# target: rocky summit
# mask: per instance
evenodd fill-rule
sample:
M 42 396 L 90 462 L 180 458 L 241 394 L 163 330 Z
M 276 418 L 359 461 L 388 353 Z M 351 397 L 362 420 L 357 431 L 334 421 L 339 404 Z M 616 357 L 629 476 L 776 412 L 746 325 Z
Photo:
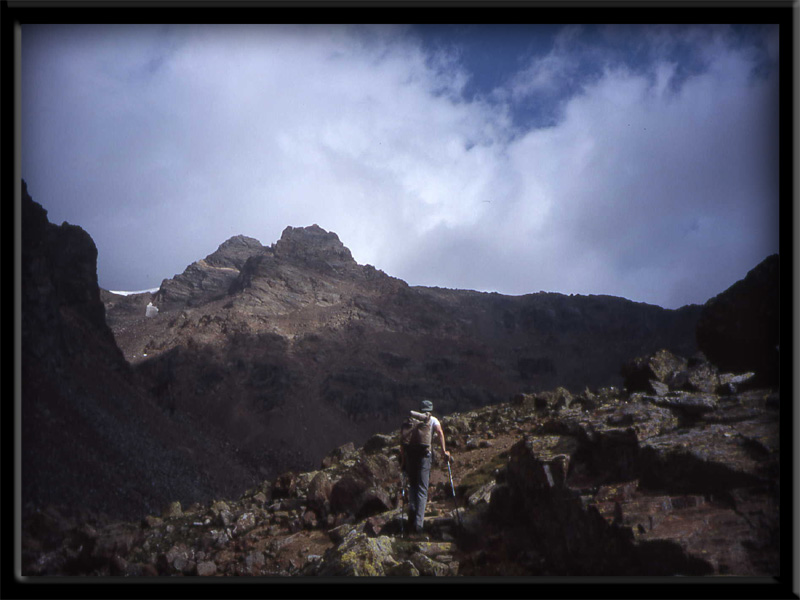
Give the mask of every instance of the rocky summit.
M 777 257 L 772 257 L 708 304 L 672 311 L 609 296 L 571 296 L 542 292 L 516 297 L 409 285 L 369 265 L 359 265 L 336 235 L 317 226 L 287 228 L 271 246 L 237 235 L 150 293 L 122 296 L 97 288 L 95 244 L 79 226 L 49 224 L 45 211 L 29 197 L 23 181 L 22 294 L 22 574 L 27 575 L 175 576 L 746 575 L 777 577 L 780 572 L 781 403 L 775 361 L 743 350 L 756 344 L 779 353 L 779 337 L 771 295 L 778 285 Z M 398 461 L 398 428 L 404 414 L 424 397 L 432 398 L 454 455 L 452 488 L 444 463 L 434 466 L 424 535 L 406 537 Z

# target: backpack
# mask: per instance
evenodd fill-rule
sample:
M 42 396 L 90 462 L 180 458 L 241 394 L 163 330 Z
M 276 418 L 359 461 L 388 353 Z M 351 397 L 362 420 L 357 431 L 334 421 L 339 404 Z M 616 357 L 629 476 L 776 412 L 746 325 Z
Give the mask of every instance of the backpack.
M 401 444 L 405 446 L 414 445 L 430 446 L 432 434 L 432 419 L 430 415 L 424 415 L 411 410 L 411 413 L 403 423 L 400 430 Z

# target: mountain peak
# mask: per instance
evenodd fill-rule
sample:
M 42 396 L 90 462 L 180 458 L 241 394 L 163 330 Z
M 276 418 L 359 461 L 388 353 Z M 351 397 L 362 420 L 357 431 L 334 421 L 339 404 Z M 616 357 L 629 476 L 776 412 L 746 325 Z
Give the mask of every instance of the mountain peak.
M 242 235 L 238 235 L 230 238 L 221 244 L 215 252 L 208 256 L 205 260 L 208 264 L 217 267 L 225 267 L 241 269 L 248 258 L 258 251 L 264 248 L 260 242 L 253 238 Z
M 254 238 L 243 235 L 234 235 L 219 246 L 219 250 L 234 247 L 262 247 L 260 241 Z
M 323 260 L 334 266 L 341 266 L 345 264 L 356 264 L 349 249 L 343 245 L 336 233 L 327 231 L 314 224 L 307 227 L 286 227 L 274 248 L 276 256 L 288 258 L 297 258 L 305 260 Z

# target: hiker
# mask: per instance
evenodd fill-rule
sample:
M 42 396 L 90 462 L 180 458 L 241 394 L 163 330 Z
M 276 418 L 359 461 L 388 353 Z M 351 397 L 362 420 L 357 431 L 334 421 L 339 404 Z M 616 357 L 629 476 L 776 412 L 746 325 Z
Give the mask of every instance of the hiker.
M 410 532 L 417 533 L 422 531 L 425 509 L 427 503 L 429 479 L 432 460 L 432 439 L 434 434 L 438 437 L 442 452 L 449 462 L 451 454 L 446 450 L 444 434 L 439 420 L 431 414 L 434 406 L 430 400 L 423 400 L 420 412 L 412 411 L 409 417 L 401 428 L 401 445 L 400 459 L 401 467 L 408 476 L 409 484 L 408 515 L 410 526 Z

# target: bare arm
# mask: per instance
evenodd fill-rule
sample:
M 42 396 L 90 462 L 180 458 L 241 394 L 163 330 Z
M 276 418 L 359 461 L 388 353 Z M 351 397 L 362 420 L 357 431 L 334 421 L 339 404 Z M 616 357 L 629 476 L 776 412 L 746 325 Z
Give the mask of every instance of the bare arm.
M 434 424 L 434 431 L 438 437 L 440 442 L 441 448 L 443 453 L 449 461 L 450 457 L 450 453 L 446 449 L 445 441 L 445 437 L 440 422 L 437 420 Z

